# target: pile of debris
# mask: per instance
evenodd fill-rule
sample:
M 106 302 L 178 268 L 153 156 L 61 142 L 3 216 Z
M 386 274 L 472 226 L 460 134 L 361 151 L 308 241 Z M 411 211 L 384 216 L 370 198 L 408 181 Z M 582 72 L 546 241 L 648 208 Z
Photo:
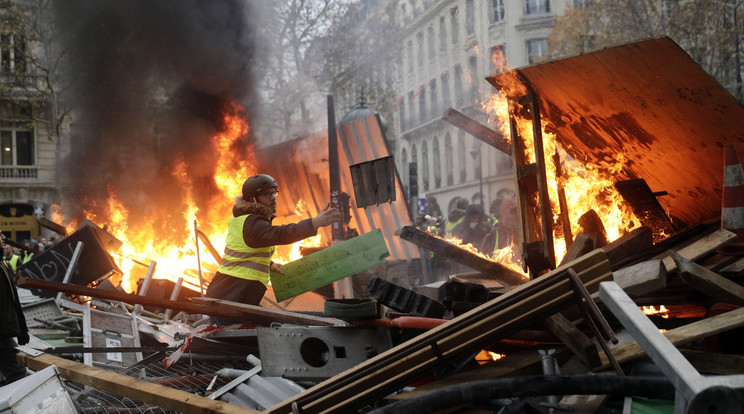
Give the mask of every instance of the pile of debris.
M 550 408 L 604 412 L 633 404 L 682 404 L 690 410 L 699 403 L 720 408 L 739 407 L 734 388 L 738 389 L 743 357 L 729 353 L 740 351 L 733 333 L 744 324 L 744 288 L 737 283 L 744 275 L 744 254 L 717 254 L 719 249 L 736 242 L 736 235 L 716 222 L 698 225 L 660 243 L 651 244 L 649 229 L 639 229 L 621 239 L 571 259 L 541 277 L 512 286 L 497 273 L 454 274 L 449 280 L 413 291 L 374 277 L 367 286 L 365 299 L 349 300 L 326 299 L 324 314 L 278 310 L 197 297 L 175 300 L 156 297 L 163 294 L 133 295 L 108 289 L 35 279 L 21 279 L 25 314 L 35 340 L 22 348 L 21 361 L 37 374 L 13 384 L 14 392 L 45 392 L 37 385 L 56 378 L 61 384 L 37 401 L 61 399 L 79 412 L 243 412 L 345 412 L 374 409 L 378 412 L 452 412 L 466 407 L 496 411 L 503 408 L 544 411 Z M 217 327 L 210 324 L 206 315 L 241 318 L 253 325 Z M 639 306 L 665 304 L 665 315 L 643 316 Z M 400 237 L 423 236 L 415 228 L 403 228 Z M 31 292 L 54 292 L 59 298 L 39 298 Z M 458 250 L 457 260 L 474 253 Z M 444 245 L 449 242 L 435 238 L 428 241 Z M 75 298 L 89 298 L 84 307 Z M 698 372 L 717 376 L 702 377 Z

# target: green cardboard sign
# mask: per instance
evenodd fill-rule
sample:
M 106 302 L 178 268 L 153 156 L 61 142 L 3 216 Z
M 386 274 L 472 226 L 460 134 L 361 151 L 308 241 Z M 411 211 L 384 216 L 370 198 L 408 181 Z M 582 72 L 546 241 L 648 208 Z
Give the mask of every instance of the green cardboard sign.
M 271 273 L 271 281 L 277 302 L 280 302 L 382 264 L 390 254 L 380 229 L 372 231 L 337 244 L 311 254 L 298 260 L 282 265 L 281 269 L 285 274 Z

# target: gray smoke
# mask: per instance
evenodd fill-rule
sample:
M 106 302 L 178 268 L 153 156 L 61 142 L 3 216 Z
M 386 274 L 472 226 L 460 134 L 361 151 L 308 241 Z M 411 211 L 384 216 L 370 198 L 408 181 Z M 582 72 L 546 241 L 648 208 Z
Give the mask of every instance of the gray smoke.
M 80 219 L 84 210 L 107 218 L 105 201 L 112 190 L 131 212 L 130 223 L 147 222 L 158 216 L 164 237 L 175 228 L 183 228 L 183 189 L 171 174 L 175 165 L 184 160 L 188 175 L 196 185 L 198 206 L 205 211 L 216 197 L 233 197 L 218 192 L 213 182 L 216 152 L 209 144 L 210 137 L 224 128 L 222 118 L 233 102 L 245 108 L 244 118 L 251 124 L 251 115 L 256 113 L 252 62 L 255 58 L 254 31 L 248 20 L 253 14 L 250 3 L 239 0 L 78 0 L 55 2 L 55 30 L 66 48 L 70 64 L 70 106 L 74 108 L 73 125 L 69 135 L 73 148 L 58 170 L 63 186 L 63 206 L 69 218 Z M 232 151 L 242 155 L 251 144 L 252 138 L 248 135 Z

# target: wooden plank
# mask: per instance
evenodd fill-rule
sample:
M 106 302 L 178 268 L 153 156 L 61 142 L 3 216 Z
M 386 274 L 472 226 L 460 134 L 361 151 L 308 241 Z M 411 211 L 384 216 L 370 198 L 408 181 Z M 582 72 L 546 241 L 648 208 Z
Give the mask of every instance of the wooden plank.
M 647 227 L 640 227 L 625 234 L 612 242 L 601 247 L 607 254 L 613 269 L 620 267 L 626 258 L 632 258 L 642 253 L 647 252 L 653 248 L 653 232 L 651 228 Z
M 666 212 L 657 199 L 657 194 L 652 191 L 644 179 L 639 178 L 615 182 L 615 187 L 626 202 L 630 207 L 643 226 L 653 229 L 654 233 L 654 239 L 659 240 L 674 233 L 673 225 Z
M 598 350 L 593 341 L 577 328 L 564 316 L 559 312 L 547 318 L 543 321 L 543 325 L 557 338 L 562 342 L 589 368 L 599 366 L 601 362 L 599 356 Z
M 678 349 L 682 354 L 699 372 L 708 374 L 723 375 L 741 375 L 744 371 L 744 355 L 732 354 L 724 354 L 712 352 L 706 352 L 684 349 Z
M 595 251 L 548 274 L 513 289 L 503 295 L 370 359 L 295 396 L 269 409 L 269 413 L 290 413 L 299 410 L 306 414 L 318 413 L 349 412 L 431 373 L 439 366 L 444 365 L 485 348 L 509 335 L 570 305 L 575 299 L 572 285 L 567 277 L 560 277 L 568 266 L 573 268 L 590 293 L 596 291 L 600 282 L 611 278 L 610 266 L 603 251 Z
M 386 259 L 390 254 L 380 228 L 372 231 L 339 243 L 292 262 L 282 265 L 283 274 L 272 273 L 271 278 L 272 285 L 277 303 L 285 300 L 367 270 L 384 263 Z
M 114 291 L 93 288 L 65 283 L 20 277 L 17 286 L 27 288 L 35 288 L 65 293 L 69 295 L 76 295 L 123 302 L 129 304 L 138 304 L 194 314 L 201 314 L 229 318 L 238 318 L 250 322 L 267 325 L 273 322 L 288 323 L 298 323 L 298 320 L 307 325 L 330 326 L 337 325 L 338 320 L 280 310 L 275 310 L 258 306 L 246 305 L 238 307 L 221 306 L 214 304 L 203 298 L 199 299 L 195 297 L 187 301 L 176 301 L 130 294 Z M 195 303 L 194 299 L 201 300 L 203 303 Z
M 663 265 L 661 260 L 650 260 L 626 267 L 613 272 L 613 279 L 630 297 L 638 297 L 662 289 L 666 286 L 667 276 L 666 268 Z
M 682 248 L 677 250 L 678 254 L 685 259 L 693 261 L 697 260 L 722 246 L 726 243 L 736 238 L 737 234 L 725 229 L 719 229 L 714 232 Z M 668 274 L 677 270 L 677 266 L 673 258 L 668 255 L 662 259 Z
M 580 232 L 573 241 L 571 245 L 568 249 L 561 262 L 561 266 L 562 265 L 588 253 L 589 252 L 594 249 L 594 239 Z
M 248 414 L 261 412 L 224 402 L 214 400 L 158 384 L 142 380 L 55 356 L 44 354 L 33 356 L 20 352 L 17 357 L 21 363 L 33 371 L 38 371 L 51 365 L 55 365 L 63 378 L 84 385 L 159 407 L 181 413 L 190 414 L 221 413 L 228 414 L 233 413 L 238 414 L 243 413 Z
M 511 156 L 511 145 L 509 140 L 505 139 L 503 135 L 460 112 L 455 109 L 450 107 L 443 114 L 442 119 L 447 122 L 470 134 L 485 143 Z
M 744 306 L 744 287 L 723 277 L 708 269 L 684 258 L 677 252 L 670 250 L 670 255 L 674 260 L 678 268 L 680 278 L 688 285 L 714 299 L 727 303 Z
M 739 327 L 744 326 L 744 308 L 739 308 L 728 312 L 700 320 L 681 327 L 670 330 L 663 334 L 673 345 L 678 345 L 694 341 Z M 630 343 L 619 345 L 611 349 L 612 354 L 619 363 L 630 361 L 645 356 L 646 353 L 636 341 Z M 597 368 L 593 369 L 595 372 L 610 368 L 609 361 L 604 353 L 600 353 L 600 357 L 603 363 Z
M 413 226 L 404 226 L 401 230 L 399 235 L 401 239 L 406 240 L 434 253 L 450 259 L 483 273 L 501 282 L 511 286 L 523 284 L 528 281 L 527 276 L 513 270 L 498 262 L 493 261 L 482 255 L 476 254 L 469 251 L 438 237 L 432 235 Z

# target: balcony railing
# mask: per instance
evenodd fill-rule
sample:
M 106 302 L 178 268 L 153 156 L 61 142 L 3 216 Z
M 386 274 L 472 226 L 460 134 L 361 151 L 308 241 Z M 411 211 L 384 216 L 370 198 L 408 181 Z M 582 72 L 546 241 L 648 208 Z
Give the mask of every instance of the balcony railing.
M 11 179 L 15 181 L 21 181 L 31 179 L 37 179 L 39 167 L 35 166 L 0 166 L 0 179 Z

